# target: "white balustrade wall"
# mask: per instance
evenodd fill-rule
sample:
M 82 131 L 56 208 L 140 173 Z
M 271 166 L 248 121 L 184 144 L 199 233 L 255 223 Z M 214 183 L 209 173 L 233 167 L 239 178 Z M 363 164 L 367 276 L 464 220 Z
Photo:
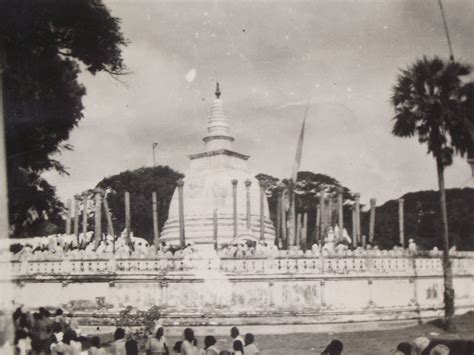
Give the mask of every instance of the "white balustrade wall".
M 298 323 L 406 319 L 441 315 L 443 303 L 442 261 L 439 255 L 422 257 L 401 255 L 325 256 L 222 258 L 167 257 L 116 258 L 110 255 L 106 258 L 97 257 L 78 259 L 32 260 L 28 259 L 0 262 L 2 268 L 13 276 L 15 302 L 32 307 L 49 306 L 56 307 L 61 306 L 83 316 L 82 320 L 90 323 L 101 322 L 128 306 L 144 311 L 155 305 L 162 307 L 164 322 L 190 324 L 224 324 L 227 319 L 238 317 L 240 321 L 266 324 L 291 322 Z M 474 253 L 459 252 L 451 255 L 455 287 L 457 312 L 462 313 L 474 309 Z

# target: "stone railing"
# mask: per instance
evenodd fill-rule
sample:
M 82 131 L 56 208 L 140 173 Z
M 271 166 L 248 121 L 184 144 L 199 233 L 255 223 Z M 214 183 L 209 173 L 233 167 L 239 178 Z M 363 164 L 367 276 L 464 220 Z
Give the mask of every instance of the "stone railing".
M 354 256 L 352 257 L 306 257 L 244 258 L 216 258 L 212 259 L 187 257 L 149 258 L 110 258 L 46 260 L 38 260 L 4 261 L 0 263 L 2 268 L 15 278 L 30 277 L 41 275 L 47 276 L 62 275 L 95 275 L 160 274 L 181 273 L 192 274 L 204 271 L 214 271 L 232 274 L 256 274 L 261 275 L 270 274 L 295 274 L 299 275 L 312 274 L 340 275 L 377 274 L 416 276 L 420 274 L 425 275 L 442 275 L 442 260 L 438 257 L 370 257 Z M 472 275 L 474 271 L 474 257 L 452 257 L 453 274 L 458 275 Z

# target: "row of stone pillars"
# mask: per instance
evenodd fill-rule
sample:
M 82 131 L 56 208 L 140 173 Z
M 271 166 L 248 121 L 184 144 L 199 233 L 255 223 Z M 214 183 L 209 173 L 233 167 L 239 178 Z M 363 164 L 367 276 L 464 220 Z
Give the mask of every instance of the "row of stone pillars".
M 71 234 L 72 230 L 72 222 L 73 224 L 73 232 L 77 239 L 78 245 L 80 245 L 79 235 L 80 223 L 80 203 L 82 202 L 83 206 L 82 213 L 82 231 L 84 235 L 88 230 L 88 203 L 90 192 L 74 195 L 74 218 L 72 218 L 72 202 L 69 198 L 67 202 L 66 234 Z M 105 191 L 101 189 L 94 189 L 92 192 L 95 204 L 94 240 L 95 248 L 97 248 L 102 238 L 102 204 L 103 206 L 107 224 L 107 234 L 114 237 L 113 248 L 115 252 L 115 234 L 110 211 Z M 124 192 L 125 216 L 125 235 L 129 246 L 131 243 L 131 219 L 130 192 Z M 157 199 L 156 192 L 152 192 L 152 199 L 153 226 L 154 236 L 154 244 L 158 247 L 159 239 L 158 218 Z
M 320 202 L 316 209 L 315 242 L 323 242 L 329 228 L 335 226 L 336 222 L 339 228 L 339 240 L 344 239 L 343 188 L 337 188 L 336 194 L 327 196 L 323 185 L 320 192 Z M 275 244 L 286 247 L 296 245 L 307 248 L 308 213 L 297 214 L 294 233 L 288 230 L 288 220 L 291 214 L 286 212 L 283 201 L 286 185 L 280 184 L 277 190 L 278 194 L 277 203 Z M 99 245 L 102 236 L 101 207 L 103 203 L 107 224 L 107 234 L 114 236 L 114 230 L 105 192 L 101 189 L 94 189 L 93 193 L 95 201 L 95 235 L 94 239 L 95 247 Z M 360 194 L 354 194 L 355 202 L 352 208 L 352 238 L 353 248 L 361 245 L 365 248 L 367 241 L 361 234 L 360 219 Z M 75 203 L 74 214 L 74 232 L 79 243 L 79 207 L 81 200 L 83 204 L 82 227 L 83 234 L 87 232 L 87 208 L 90 192 L 84 192 L 83 194 L 74 196 Z M 179 210 L 179 238 L 181 247 L 185 247 L 186 243 L 185 238 L 184 199 L 183 192 L 184 180 L 180 179 L 177 183 Z M 259 181 L 260 191 L 259 231 L 261 240 L 265 240 L 265 193 L 266 185 L 265 181 Z M 231 180 L 232 188 L 233 210 L 233 234 L 235 239 L 239 234 L 238 212 L 237 205 L 237 192 L 238 180 Z M 158 213 L 156 192 L 152 192 L 153 231 L 154 235 L 154 246 L 159 247 Z M 126 191 L 124 195 L 125 205 L 125 232 L 128 243 L 130 244 L 131 223 L 130 208 L 130 193 Z M 247 179 L 244 183 L 246 190 L 246 229 L 250 231 L 252 224 L 250 187 L 252 182 Z M 405 247 L 404 228 L 404 199 L 398 199 L 399 229 L 399 242 L 401 246 Z M 370 202 L 369 243 L 374 243 L 375 215 L 376 199 L 372 198 Z M 218 210 L 213 210 L 213 240 L 216 249 L 218 246 Z M 66 234 L 71 234 L 72 212 L 71 200 L 69 198 L 67 205 Z
M 79 235 L 80 223 L 80 203 L 83 202 L 82 219 L 82 231 L 84 235 L 88 230 L 88 203 L 90 192 L 84 192 L 81 194 L 74 195 L 74 219 L 72 219 L 72 202 L 69 198 L 67 202 L 66 234 L 71 234 L 71 225 L 74 221 L 74 235 L 76 236 L 78 245 L 80 245 Z M 94 242 L 95 244 L 95 248 L 97 248 L 100 242 L 102 233 L 102 214 L 101 210 L 103 204 L 107 225 L 107 234 L 114 236 L 114 229 L 105 191 L 98 188 L 92 191 L 95 204 Z
M 338 238 L 343 241 L 344 235 L 343 189 L 344 188 L 338 187 L 335 194 L 327 195 L 323 185 L 320 191 L 320 199 L 316 209 L 314 236 L 314 241 L 318 243 L 323 242 L 330 227 L 338 226 L 339 232 Z M 284 207 L 284 195 L 288 190 L 287 186 L 282 183 L 278 187 L 277 213 L 276 216 L 276 238 L 275 243 L 286 247 L 296 245 L 305 248 L 308 241 L 308 213 L 302 213 L 296 214 L 295 233 L 287 229 L 293 228 L 292 222 L 288 223 L 292 217 L 291 209 L 287 212 Z M 376 198 L 371 198 L 370 202 L 369 237 L 367 242 L 365 235 L 362 235 L 360 217 L 361 212 L 360 205 L 360 193 L 354 194 L 354 203 L 351 208 L 352 218 L 352 241 L 353 247 L 361 246 L 365 247 L 367 243 L 374 244 Z M 398 200 L 399 232 L 399 242 L 402 247 L 405 247 L 404 229 L 404 201 L 402 198 Z

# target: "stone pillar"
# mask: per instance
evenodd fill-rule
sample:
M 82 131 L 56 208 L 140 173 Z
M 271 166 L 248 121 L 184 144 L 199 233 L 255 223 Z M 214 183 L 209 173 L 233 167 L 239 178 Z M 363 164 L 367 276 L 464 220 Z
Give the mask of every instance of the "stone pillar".
M 301 245 L 304 251 L 305 250 L 307 249 L 308 233 L 307 235 L 308 218 L 308 214 L 305 212 L 303 216 L 303 225 L 302 230 Z
M 83 197 L 82 201 L 83 203 L 82 226 L 82 229 L 84 237 L 85 239 L 86 235 L 87 229 L 87 225 L 88 201 L 88 195 L 85 191 L 82 195 Z
M 342 241 L 344 237 L 344 228 L 343 207 L 343 188 L 338 186 L 337 191 L 337 199 L 338 211 L 338 215 L 339 239 Z
M 102 200 L 104 209 L 104 213 L 106 218 L 107 224 L 107 234 L 111 236 L 115 237 L 115 235 L 112 220 L 109 207 L 108 204 L 107 197 L 104 191 L 102 191 Z
M 328 195 L 327 200 L 328 200 L 327 223 L 328 227 L 332 227 L 333 213 L 333 197 L 332 195 Z
M 283 193 L 284 185 L 283 187 L 281 183 L 277 185 L 277 208 L 276 219 L 275 240 L 275 245 L 279 246 L 279 241 L 281 237 L 281 231 L 283 228 L 282 214 L 283 204 Z
M 127 245 L 131 248 L 132 248 L 131 235 L 130 236 L 131 230 L 131 225 L 130 206 L 130 195 L 128 191 L 126 191 L 124 197 L 125 195 L 125 221 L 126 235 Z
M 404 200 L 405 199 L 401 198 L 398 200 L 399 222 L 399 242 L 403 249 L 404 247 L 405 249 L 404 232 Z
M 357 246 L 357 235 L 356 216 L 356 211 L 355 206 L 354 204 L 351 208 L 352 216 L 352 244 L 355 249 Z
M 158 216 L 157 199 L 157 195 L 155 191 L 153 191 L 152 194 L 152 206 L 153 222 L 154 242 L 155 249 L 158 249 L 159 245 L 159 237 Z
M 67 207 L 66 226 L 66 233 L 67 235 L 71 234 L 71 227 L 72 209 L 72 203 L 71 199 L 67 199 Z
M 101 196 L 102 190 L 98 189 L 94 189 L 95 199 L 95 231 L 94 235 L 95 249 L 97 249 L 99 245 L 102 238 L 101 231 Z
M 284 206 L 283 200 L 283 196 L 282 197 L 281 219 L 281 238 L 284 248 L 286 249 L 288 245 L 287 238 L 287 222 L 286 209 Z
M 218 248 L 218 218 L 217 209 L 214 209 L 213 214 L 213 236 L 214 248 L 217 252 Z
M 252 182 L 248 179 L 246 181 L 245 179 L 246 195 L 246 213 L 247 229 L 251 230 L 251 206 L 250 191 L 250 187 Z
M 74 195 L 74 233 L 77 239 L 78 247 L 79 247 L 79 203 L 81 199 L 81 196 L 79 195 Z
M 259 181 L 260 191 L 260 240 L 263 241 L 265 240 L 265 226 L 264 222 L 265 204 L 265 200 L 266 196 L 265 193 L 266 185 L 265 181 L 261 180 Z
M 287 219 L 288 217 L 288 225 L 287 234 L 288 246 L 295 245 L 295 239 L 296 209 L 296 205 L 295 207 L 296 201 L 295 194 L 296 182 L 291 181 L 290 179 L 288 188 L 289 202 L 289 209 Z
M 180 247 L 183 248 L 185 247 L 185 230 L 184 209 L 184 203 L 183 192 L 184 180 L 180 178 L 177 182 L 178 189 L 179 205 L 179 229 Z
M 237 188 L 238 182 L 237 178 L 232 180 L 233 204 L 233 235 L 234 239 L 237 238 L 238 234 L 238 220 L 237 201 Z
M 302 217 L 300 213 L 299 212 L 296 216 L 296 227 L 295 244 L 296 246 L 300 246 L 301 236 Z
M 373 244 L 374 240 L 374 236 L 375 220 L 375 216 L 376 200 L 375 198 L 371 198 L 370 201 L 370 216 L 369 235 L 369 243 L 372 244 Z
M 321 234 L 320 232 L 321 228 L 321 212 L 320 205 L 317 205 L 316 208 L 316 212 L 315 231 L 315 242 L 318 243 L 319 243 Z
M 320 240 L 324 240 L 325 239 L 326 231 L 326 224 L 325 226 L 326 220 L 326 212 L 325 199 L 326 201 L 325 194 L 325 185 L 322 185 L 320 189 L 320 222 L 321 220 L 320 227 Z
M 355 193 L 354 195 L 355 199 L 355 203 L 356 225 L 356 236 L 357 244 L 360 244 L 361 242 L 361 238 L 360 219 L 360 195 L 359 193 Z
M 103 201 L 105 214 L 107 222 L 107 234 L 113 237 L 113 253 L 115 253 L 115 235 L 110 210 L 108 205 L 107 196 L 104 190 L 103 193 Z

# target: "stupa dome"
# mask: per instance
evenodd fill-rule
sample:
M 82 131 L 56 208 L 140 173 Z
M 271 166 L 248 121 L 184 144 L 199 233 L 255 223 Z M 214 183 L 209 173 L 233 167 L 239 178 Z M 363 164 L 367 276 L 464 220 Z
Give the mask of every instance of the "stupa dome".
M 184 222 L 186 243 L 192 242 L 196 244 L 206 245 L 213 245 L 214 225 L 213 219 L 215 209 L 217 214 L 218 238 L 218 244 L 226 244 L 234 242 L 238 239 L 260 239 L 260 185 L 254 174 L 248 170 L 247 161 L 249 157 L 232 150 L 232 143 L 234 139 L 230 134 L 229 124 L 224 112 L 219 86 L 217 86 L 216 97 L 212 105 L 208 123 L 207 136 L 203 139 L 206 145 L 205 152 L 188 156 L 191 160 L 190 168 L 185 174 L 183 189 Z M 159 240 L 172 244 L 179 244 L 179 202 L 178 189 L 176 189 L 170 204 L 168 217 Z M 266 197 L 263 200 L 264 222 L 264 237 L 267 242 L 273 242 L 275 233 L 270 217 Z M 237 235 L 234 234 L 233 179 L 237 182 L 235 187 L 236 191 Z M 250 224 L 247 218 L 247 188 L 249 192 L 250 216 Z

